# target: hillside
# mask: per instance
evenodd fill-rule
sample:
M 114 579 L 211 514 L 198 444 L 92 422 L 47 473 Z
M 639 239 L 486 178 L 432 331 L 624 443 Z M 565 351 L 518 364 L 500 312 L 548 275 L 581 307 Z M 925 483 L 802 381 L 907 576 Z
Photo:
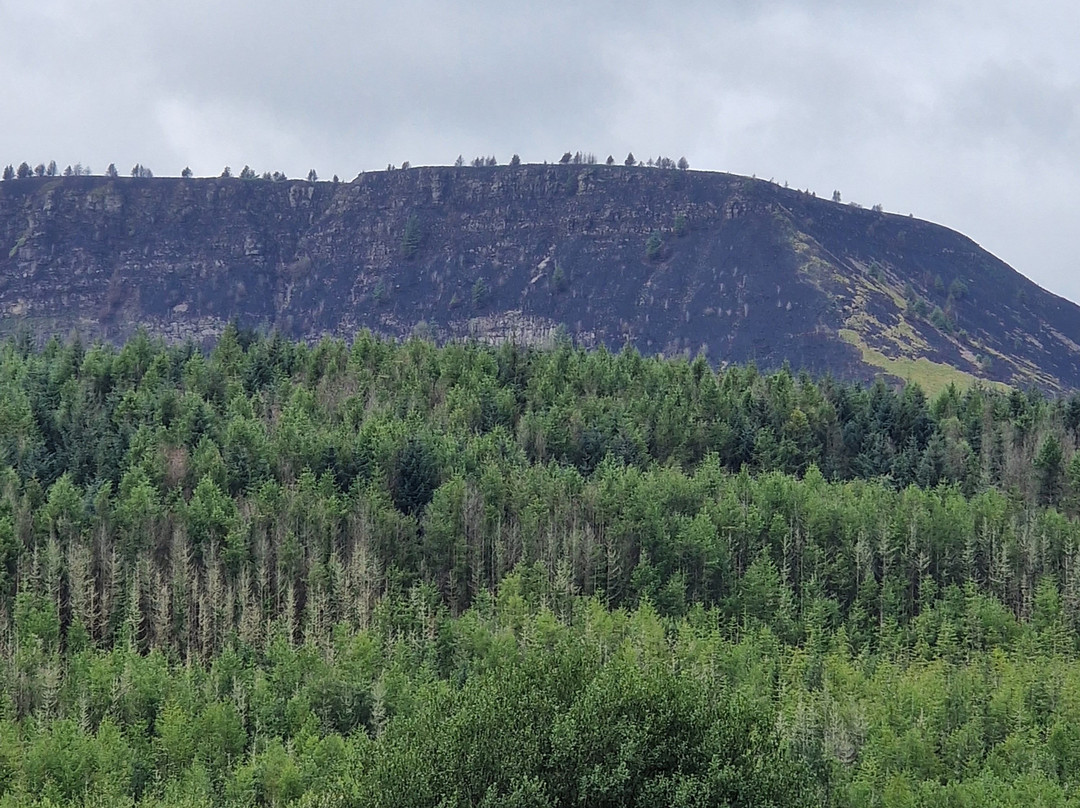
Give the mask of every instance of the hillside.
M 714 374 L 706 364 L 576 349 L 380 341 L 369 334 L 310 345 L 226 329 L 211 352 L 134 337 L 120 348 L 50 340 L 39 351 L 22 339 L 0 345 L 0 808 L 274 808 L 654 808 L 658 806 L 776 806 L 832 808 L 899 806 L 1075 806 L 1080 775 L 1080 392 L 1065 400 L 977 385 L 930 400 L 916 387 L 848 384 L 734 365 Z
M 38 333 L 80 331 L 84 336 L 121 340 L 140 326 L 171 339 L 212 340 L 230 320 L 308 340 L 327 333 L 349 336 L 365 326 L 383 334 L 549 342 L 563 328 L 586 345 L 632 343 L 644 353 L 705 354 L 714 363 L 753 360 L 763 367 L 790 365 L 860 379 L 881 372 L 918 379 L 929 388 L 972 377 L 1066 390 L 1080 385 L 1080 308 L 1041 289 L 963 236 L 928 222 L 826 201 L 763 181 L 723 174 L 616 166 L 426 167 L 364 174 L 348 183 L 224 179 L 38 178 L 0 182 L 0 327 L 8 333 L 27 323 Z

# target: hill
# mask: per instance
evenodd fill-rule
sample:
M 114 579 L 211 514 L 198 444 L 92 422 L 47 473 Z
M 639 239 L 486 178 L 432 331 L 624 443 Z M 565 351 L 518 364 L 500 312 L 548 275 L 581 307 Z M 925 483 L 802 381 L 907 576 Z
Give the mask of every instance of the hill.
M 548 343 L 564 330 L 586 345 L 620 347 L 629 342 L 645 353 L 705 355 L 714 363 L 753 360 L 765 368 L 783 364 L 855 379 L 881 373 L 918 380 L 932 391 L 951 381 L 979 378 L 1066 391 L 1080 386 L 1080 308 L 1040 288 L 960 234 L 917 219 L 827 201 L 768 182 L 725 174 L 600 165 L 534 165 L 513 167 L 433 167 L 362 174 L 350 183 L 216 179 L 37 178 L 0 182 L 0 329 L 10 332 L 26 324 L 39 333 L 77 330 L 85 336 L 121 340 L 140 326 L 171 339 L 212 340 L 230 320 L 304 339 L 368 328 L 384 334 Z

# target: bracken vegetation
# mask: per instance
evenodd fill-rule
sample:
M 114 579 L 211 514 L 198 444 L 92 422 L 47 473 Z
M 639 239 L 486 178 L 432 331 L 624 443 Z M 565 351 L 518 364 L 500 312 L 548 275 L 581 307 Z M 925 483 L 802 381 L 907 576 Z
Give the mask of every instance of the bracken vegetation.
M 917 387 L 859 386 L 806 376 L 602 351 L 385 342 L 368 335 L 309 346 L 229 328 L 211 354 L 136 337 L 121 348 L 12 339 L 0 352 L 0 805 L 742 806 L 1065 805 L 1080 803 L 1080 453 L 1080 396 L 1050 401 L 1037 392 L 950 388 L 930 402 Z

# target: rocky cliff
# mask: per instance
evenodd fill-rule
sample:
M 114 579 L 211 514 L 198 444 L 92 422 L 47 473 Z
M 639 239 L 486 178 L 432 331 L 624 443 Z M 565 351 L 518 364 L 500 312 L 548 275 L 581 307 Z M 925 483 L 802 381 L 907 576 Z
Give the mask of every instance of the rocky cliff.
M 762 181 L 724 174 L 617 166 L 425 167 L 364 174 L 347 183 L 225 179 L 37 178 L 0 182 L 0 330 L 29 325 L 39 334 L 79 332 L 89 338 L 121 339 L 140 326 L 171 339 L 211 340 L 229 320 L 306 339 L 332 333 L 347 337 L 364 327 L 386 334 L 544 343 L 563 330 L 584 343 L 619 348 L 629 341 L 644 353 L 705 354 L 714 362 L 754 360 L 765 367 L 782 364 L 863 378 L 878 372 L 918 379 L 928 386 L 973 377 L 1069 390 L 1080 386 L 1080 308 L 1037 287 L 965 237 L 929 222 L 826 201 Z

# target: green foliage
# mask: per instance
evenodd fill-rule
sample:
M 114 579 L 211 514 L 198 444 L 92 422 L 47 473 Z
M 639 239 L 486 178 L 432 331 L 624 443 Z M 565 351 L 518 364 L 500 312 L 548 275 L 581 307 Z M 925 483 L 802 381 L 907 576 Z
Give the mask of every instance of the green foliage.
M 483 278 L 477 278 L 471 290 L 471 297 L 474 307 L 478 308 L 482 307 L 486 304 L 489 294 L 489 289 Z
M 881 804 L 914 800 L 930 804 L 1059 803 L 1080 788 L 1077 631 L 1080 627 L 1080 454 L 1075 451 L 1080 405 L 1027 392 L 948 388 L 932 402 L 916 387 L 860 386 L 754 369 L 577 349 L 383 342 L 369 334 L 308 346 L 232 328 L 209 355 L 137 337 L 121 348 L 11 341 L 0 349 L 0 804 L 411 805 Z
M 944 332 L 951 333 L 953 330 L 953 323 L 940 307 L 935 306 L 930 315 L 930 321 L 935 327 Z
M 417 252 L 421 244 L 423 235 L 418 215 L 412 214 L 407 219 L 402 236 L 401 251 L 404 258 L 412 258 Z
M 393 466 L 391 493 L 395 506 L 404 513 L 416 515 L 431 501 L 433 494 L 439 483 L 439 470 L 434 453 L 428 443 L 416 438 L 410 438 L 399 451 Z
M 565 291 L 568 283 L 566 273 L 564 267 L 560 262 L 556 261 L 551 280 L 553 290 L 558 293 Z
M 1039 499 L 1043 504 L 1056 505 L 1060 501 L 1063 491 L 1065 472 L 1063 461 L 1064 456 L 1060 441 L 1057 436 L 1051 433 L 1046 436 L 1041 445 L 1034 462 L 1037 473 Z
M 159 661 L 116 650 L 77 657 L 54 710 L 76 712 L 97 687 L 117 712 L 100 720 L 40 716 L 21 725 L 0 721 L 0 784 L 18 803 L 134 800 L 146 805 L 177 805 L 181 794 L 208 804 L 283 804 L 296 800 L 375 804 L 596 805 L 719 804 L 859 805 L 875 792 L 898 798 L 911 791 L 983 800 L 989 789 L 1013 800 L 1022 788 L 1049 799 L 1080 784 L 1075 750 L 1080 718 L 1067 695 L 1080 686 L 1073 649 L 1032 642 L 1052 631 L 1064 612 L 1053 585 L 1040 583 L 1032 633 L 971 641 L 984 595 L 956 592 L 928 611 L 905 651 L 853 654 L 845 628 L 788 644 L 760 625 L 727 630 L 720 614 L 699 608 L 680 620 L 662 620 L 647 603 L 632 611 L 609 611 L 594 599 L 573 598 L 563 620 L 542 605 L 544 584 L 523 572 L 505 578 L 496 597 L 450 619 L 415 590 L 386 598 L 387 623 L 367 629 L 339 627 L 325 645 L 295 645 L 278 637 L 247 660 L 228 650 L 210 664 Z M 348 682 L 378 705 L 366 722 L 340 733 L 320 724 L 312 709 L 329 681 Z M 133 683 L 147 682 L 152 672 L 157 706 L 150 719 L 123 707 Z
M 645 249 L 647 258 L 654 261 L 660 257 L 664 246 L 664 241 L 659 231 L 653 231 L 646 241 Z
M 38 647 L 47 653 L 57 651 L 60 639 L 60 618 L 56 604 L 42 594 L 24 590 L 16 596 L 14 610 L 14 629 L 19 646 L 26 648 Z

